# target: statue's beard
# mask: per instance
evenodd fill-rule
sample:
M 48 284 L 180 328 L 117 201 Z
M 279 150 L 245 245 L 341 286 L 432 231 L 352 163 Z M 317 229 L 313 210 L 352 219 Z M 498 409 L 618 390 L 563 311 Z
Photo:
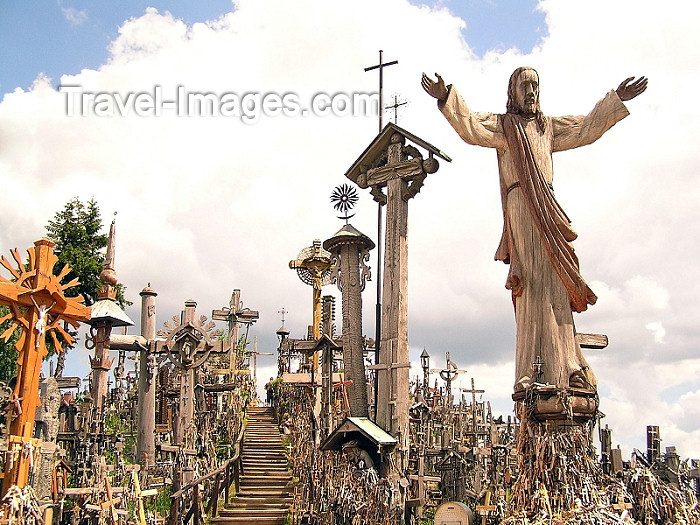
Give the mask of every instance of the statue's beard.
M 522 115 L 529 116 L 534 116 L 540 111 L 539 104 L 535 99 L 530 101 L 526 100 L 519 106 L 519 111 Z

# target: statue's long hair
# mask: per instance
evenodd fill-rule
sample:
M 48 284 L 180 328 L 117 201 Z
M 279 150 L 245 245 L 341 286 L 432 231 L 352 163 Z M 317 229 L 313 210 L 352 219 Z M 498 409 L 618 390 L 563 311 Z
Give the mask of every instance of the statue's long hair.
M 527 70 L 535 72 L 539 81 L 539 76 L 536 70 L 531 67 L 518 67 L 511 75 L 508 87 L 507 113 L 522 114 L 522 109 L 518 107 L 516 95 L 516 83 L 521 73 Z M 538 95 L 535 108 L 535 118 L 541 131 L 547 130 L 547 120 L 540 108 L 540 101 Z

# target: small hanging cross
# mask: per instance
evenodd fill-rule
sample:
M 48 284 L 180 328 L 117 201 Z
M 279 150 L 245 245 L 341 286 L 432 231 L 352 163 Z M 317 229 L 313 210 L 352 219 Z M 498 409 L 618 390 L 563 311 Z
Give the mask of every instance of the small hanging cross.
M 278 311 L 279 315 L 280 313 L 282 317 L 282 325 L 284 325 L 285 319 L 285 314 L 289 312 L 283 307 L 282 309 Z
M 543 369 L 544 362 L 542 360 L 540 355 L 538 355 L 535 361 L 532 366 L 534 374 L 534 378 L 536 383 L 541 383 L 542 377 L 544 372 Z
M 394 94 L 392 98 L 393 98 L 393 104 L 389 105 L 384 108 L 385 111 L 392 110 L 393 108 L 394 116 L 394 124 L 397 124 L 398 114 L 398 108 L 402 106 L 408 105 L 410 103 L 407 101 L 399 102 L 399 98 L 398 94 Z

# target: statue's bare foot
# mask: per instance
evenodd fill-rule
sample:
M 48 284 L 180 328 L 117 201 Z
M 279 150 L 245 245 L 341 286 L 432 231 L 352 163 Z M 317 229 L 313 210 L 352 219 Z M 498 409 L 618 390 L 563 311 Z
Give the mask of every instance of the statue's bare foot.
M 532 383 L 532 382 L 531 378 L 527 376 L 524 376 L 518 380 L 514 386 L 514 390 L 515 392 L 524 391 L 528 389 Z
M 595 388 L 589 382 L 584 370 L 578 370 L 571 374 L 569 381 L 569 387 L 571 388 L 588 390 L 592 390 Z

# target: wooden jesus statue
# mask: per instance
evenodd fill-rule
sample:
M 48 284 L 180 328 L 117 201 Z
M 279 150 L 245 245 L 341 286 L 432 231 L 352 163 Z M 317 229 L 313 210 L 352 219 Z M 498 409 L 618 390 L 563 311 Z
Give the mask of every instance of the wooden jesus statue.
M 580 274 L 578 261 L 571 243 L 577 237 L 567 216 L 556 200 L 553 191 L 552 153 L 590 144 L 629 114 L 623 102 L 640 95 L 647 88 L 647 79 L 631 77 L 623 81 L 616 90 L 611 91 L 585 116 L 545 117 L 540 110 L 538 74 L 533 68 L 523 67 L 514 70 L 509 82 L 506 114 L 472 113 L 453 85 L 446 86 L 439 74 L 436 82 L 423 73 L 422 86 L 427 93 L 438 100 L 438 108 L 462 139 L 467 143 L 497 149 L 504 223 L 503 233 L 495 258 L 509 265 L 506 288 L 512 291 L 516 321 L 516 392 L 524 390 L 535 381 L 565 388 L 595 390 L 597 381 L 576 341 L 572 311 L 582 312 L 597 299 Z M 532 366 L 537 361 L 542 363 L 536 378 Z

